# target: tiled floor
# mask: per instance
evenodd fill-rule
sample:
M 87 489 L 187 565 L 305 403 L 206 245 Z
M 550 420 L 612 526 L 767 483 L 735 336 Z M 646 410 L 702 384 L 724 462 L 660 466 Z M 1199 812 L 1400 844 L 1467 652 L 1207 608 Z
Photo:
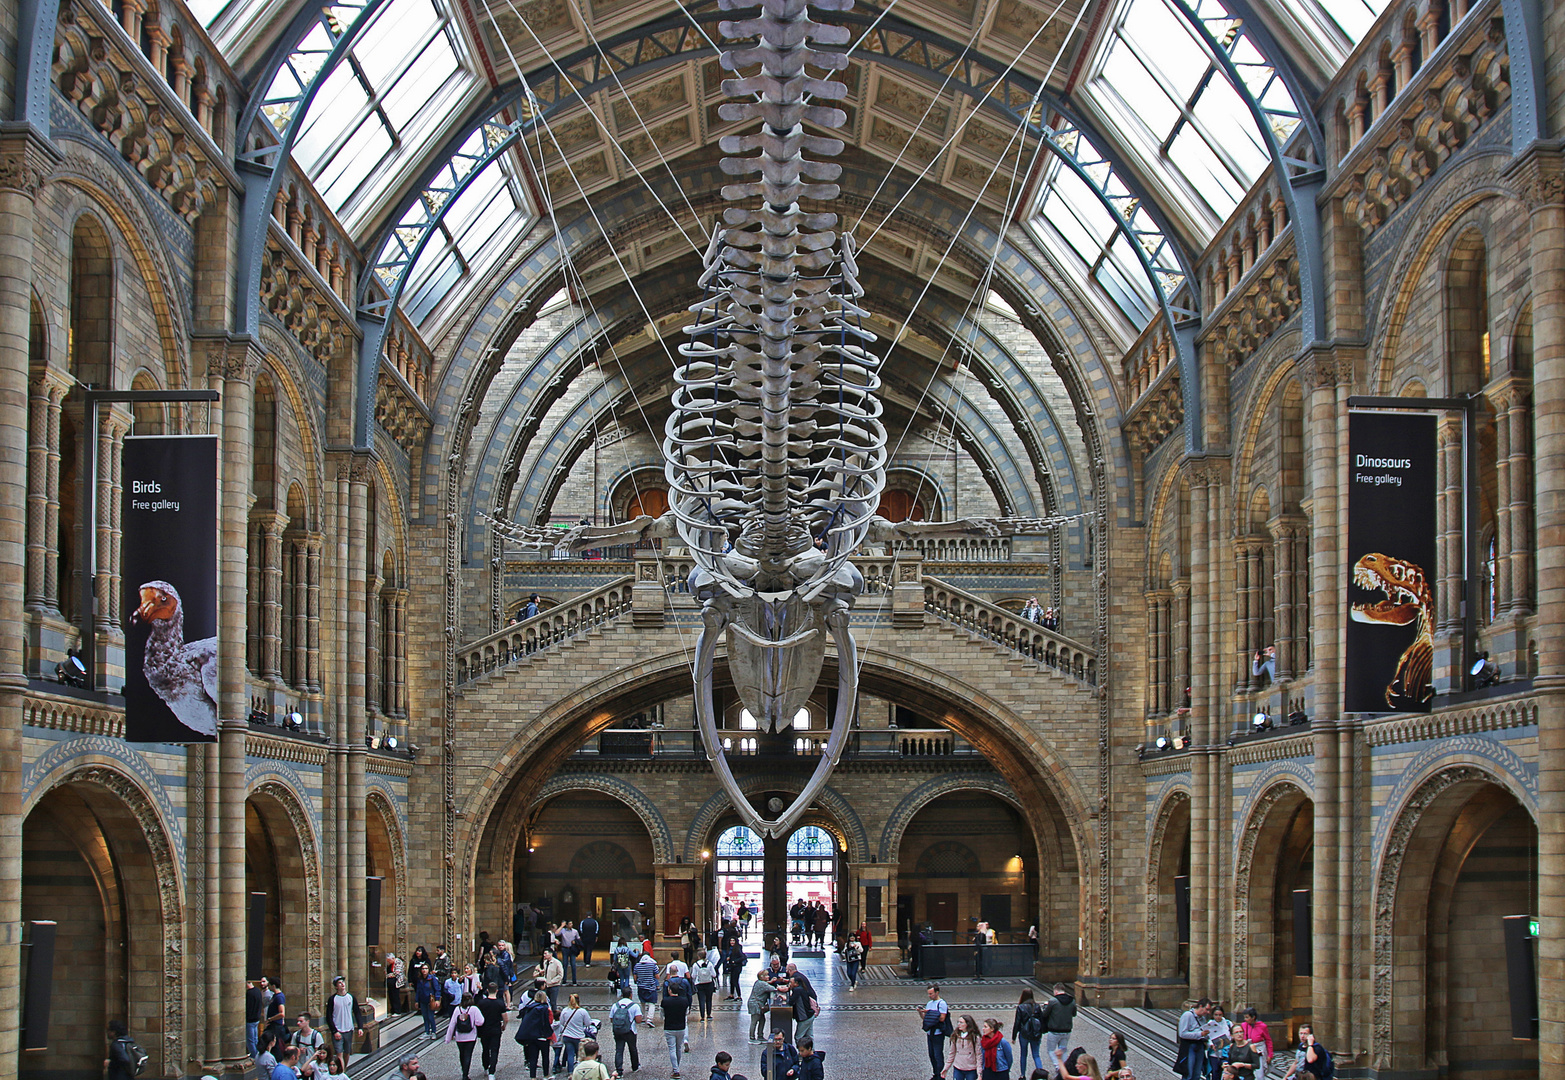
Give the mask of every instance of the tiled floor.
M 828 1080 L 870 1076 L 882 1080 L 927 1080 L 930 1074 L 926 1043 L 920 1024 L 921 1003 L 926 1000 L 923 983 L 911 980 L 862 982 L 857 991 L 849 993 L 843 968 L 835 958 L 797 961 L 816 988 L 823 1006 L 814 1031 L 816 1047 L 826 1053 L 825 1071 Z M 734 1056 L 733 1073 L 760 1080 L 760 1047 L 747 1043 L 748 1018 L 739 1002 L 723 1001 L 720 993 L 710 1022 L 692 1020 L 687 1030 L 691 1049 L 681 1066 L 684 1080 L 707 1080 L 716 1052 L 724 1049 Z M 1019 992 L 1027 983 L 1016 980 L 964 981 L 943 994 L 955 1013 L 1002 1020 L 1008 1032 Z M 1172 1075 L 1167 1054 L 1155 1036 L 1130 1033 L 1130 1063 L 1139 1080 L 1164 1080 Z M 612 1037 L 608 1035 L 606 1017 L 612 998 L 599 967 L 579 971 L 582 985 L 563 989 L 580 993 L 583 1004 L 594 1017 L 604 1021 L 609 1066 L 612 1070 Z M 641 1068 L 635 1080 L 663 1080 L 672 1074 L 660 1021 L 655 1029 L 640 1028 Z M 430 1080 L 449 1080 L 460 1073 L 455 1047 L 438 1042 L 423 1049 L 420 1064 Z M 1108 1031 L 1102 1014 L 1088 1013 L 1078 1018 L 1071 1046 L 1080 1045 L 1101 1059 L 1106 1049 Z M 502 1044 L 499 1080 L 527 1080 L 524 1056 L 508 1030 Z M 759 961 L 750 961 L 741 984 L 748 990 Z M 475 1056 L 473 1080 L 484 1080 Z M 1026 1076 L 1019 1068 L 1013 1068 L 1012 1077 Z M 379 1077 L 355 1076 L 353 1080 L 375 1080 Z

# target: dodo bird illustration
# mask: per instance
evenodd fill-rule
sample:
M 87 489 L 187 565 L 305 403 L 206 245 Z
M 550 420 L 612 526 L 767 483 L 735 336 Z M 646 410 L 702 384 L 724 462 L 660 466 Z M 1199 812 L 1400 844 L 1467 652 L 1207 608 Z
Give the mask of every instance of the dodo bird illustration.
M 217 640 L 214 636 L 187 643 L 184 638 L 184 616 L 178 591 L 166 581 L 155 580 L 140 585 L 140 603 L 132 618 L 147 624 L 150 630 L 145 649 L 143 668 L 147 683 L 183 724 L 203 735 L 216 736 L 218 680 Z

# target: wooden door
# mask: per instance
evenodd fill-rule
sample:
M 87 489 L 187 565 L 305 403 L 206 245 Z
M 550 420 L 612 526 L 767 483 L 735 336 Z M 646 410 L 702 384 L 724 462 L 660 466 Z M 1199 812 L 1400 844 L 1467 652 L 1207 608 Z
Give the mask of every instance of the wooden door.
M 927 915 L 928 921 L 936 931 L 945 931 L 954 932 L 957 924 L 957 894 L 953 893 L 926 893 Z
M 665 896 L 665 914 L 664 933 L 670 936 L 677 935 L 682 920 L 688 917 L 693 920 L 695 912 L 694 895 L 694 882 L 689 880 L 678 881 L 672 880 L 664 882 Z

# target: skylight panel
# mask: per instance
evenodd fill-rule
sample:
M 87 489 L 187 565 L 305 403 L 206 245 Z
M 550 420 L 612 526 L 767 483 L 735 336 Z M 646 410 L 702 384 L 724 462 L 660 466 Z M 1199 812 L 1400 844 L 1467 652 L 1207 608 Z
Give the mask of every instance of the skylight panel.
M 1387 0 L 1318 0 L 1318 6 L 1341 31 L 1354 46 L 1364 37 L 1387 5 Z M 1315 6 L 1316 0 L 1284 0 L 1285 5 L 1296 10 L 1305 9 Z
M 1114 39 L 1104 63 L 1102 79 L 1135 115 L 1154 133 L 1167 131 L 1180 117 L 1179 107 L 1156 80 L 1141 61 L 1123 40 Z
M 435 37 L 407 71 L 384 96 L 383 104 L 388 120 L 393 127 L 399 130 L 409 125 L 425 106 L 435 99 L 447 85 L 452 76 L 462 69 L 448 39 L 443 34 Z

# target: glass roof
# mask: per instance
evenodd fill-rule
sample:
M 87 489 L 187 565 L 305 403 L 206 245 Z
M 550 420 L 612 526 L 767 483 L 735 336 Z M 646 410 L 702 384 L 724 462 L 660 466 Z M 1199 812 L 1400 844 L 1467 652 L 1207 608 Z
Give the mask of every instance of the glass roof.
M 396 183 L 418 167 L 453 118 L 482 87 L 449 12 L 434 0 L 387 0 L 358 37 L 345 60 L 329 74 L 294 138 L 293 158 L 344 224 L 354 231 L 383 211 Z M 323 65 L 337 39 L 359 14 L 359 4 L 325 8 L 325 17 L 314 25 L 267 89 L 265 113 L 280 133 L 293 121 L 296 98 Z
M 1113 23 L 1099 62 L 1082 90 L 1102 111 L 1113 116 L 1136 158 L 1154 176 L 1161 174 L 1170 196 L 1194 196 L 1206 227 L 1197 238 L 1204 245 L 1269 163 L 1268 150 L 1247 107 L 1207 49 L 1165 0 L 1128 0 Z M 1261 61 L 1242 37 L 1221 34 L 1227 13 L 1213 1 L 1193 5 L 1242 72 Z M 1280 141 L 1292 131 L 1278 131 Z
M 1072 98 L 1093 130 L 1056 125 L 1079 144 L 1086 179 L 1052 156 L 1044 167 L 1032 227 L 1060 261 L 1083 269 L 1091 294 L 1138 328 L 1158 310 L 1158 295 L 1136 251 L 1146 252 L 1166 292 L 1184 284 L 1163 232 L 1110 166 L 1109 159 L 1125 162 L 1190 250 L 1203 248 L 1270 162 L 1266 142 L 1218 59 L 1228 60 L 1261 103 L 1279 143 L 1291 133 L 1286 90 L 1219 0 L 1184 0 L 1216 42 L 1216 54 L 1168 0 L 1100 0 L 1113 6 L 1110 19 L 1094 41 Z M 411 250 L 365 252 L 384 285 L 388 265 L 407 272 L 402 304 L 416 324 L 436 314 L 453 290 L 459 293 L 536 221 L 515 151 L 489 155 L 465 148 L 437 169 L 430 156 L 457 133 L 453 128 L 489 90 L 480 45 L 452 0 L 385 0 L 325 83 L 306 116 L 296 118 L 299 95 L 370 0 L 331 0 L 266 92 L 265 113 L 280 133 L 297 120 L 292 158 L 359 243 L 366 244 L 418 176 L 433 176 L 397 224 L 427 226 L 446 211 L 415 261 Z M 1366 31 L 1387 0 L 1255 0 L 1290 21 L 1321 55 L 1340 56 Z M 264 37 L 287 23 L 273 0 L 187 0 L 235 60 L 265 54 Z M 524 70 L 548 63 L 536 41 L 517 46 Z M 647 19 L 681 9 L 648 4 Z M 452 194 L 475 169 L 479 171 L 460 195 Z M 1106 197 L 1124 219 L 1102 206 Z

